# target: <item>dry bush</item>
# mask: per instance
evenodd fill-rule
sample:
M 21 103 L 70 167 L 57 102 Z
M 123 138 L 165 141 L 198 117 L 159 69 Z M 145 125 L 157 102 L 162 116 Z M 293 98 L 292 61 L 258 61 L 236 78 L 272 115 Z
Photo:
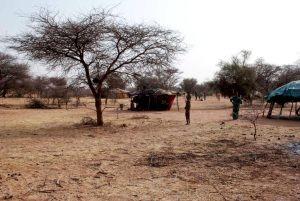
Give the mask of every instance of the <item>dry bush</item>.
M 254 140 L 256 140 L 257 132 L 257 123 L 259 116 L 263 114 L 263 110 L 261 105 L 253 105 L 251 106 L 250 107 L 250 108 L 246 110 L 246 112 L 242 115 L 242 119 L 247 121 L 251 123 L 253 126 L 254 130 L 253 137 L 254 135 Z
M 81 121 L 80 125 L 89 126 L 96 126 L 97 124 L 96 120 L 92 119 L 94 118 L 88 117 L 83 117 Z
M 151 152 L 141 161 L 141 165 L 144 165 L 152 167 L 162 167 L 170 165 L 179 164 L 187 162 L 191 162 L 199 156 L 189 152 L 185 153 L 164 152 Z
M 150 117 L 146 115 L 134 115 L 136 116 L 132 116 L 131 119 L 136 119 L 134 120 L 143 119 L 150 119 Z
M 48 109 L 50 108 L 46 106 L 42 100 L 36 99 L 31 99 L 27 105 L 24 107 L 31 109 Z

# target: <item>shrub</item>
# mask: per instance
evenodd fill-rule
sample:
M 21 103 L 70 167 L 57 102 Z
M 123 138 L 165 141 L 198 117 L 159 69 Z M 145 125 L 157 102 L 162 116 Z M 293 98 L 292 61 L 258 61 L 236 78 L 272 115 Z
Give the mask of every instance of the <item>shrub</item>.
M 97 125 L 96 119 L 95 121 L 93 118 L 89 117 L 83 117 L 81 121 L 81 125 L 85 125 L 86 127 L 86 125 L 93 126 Z
M 48 108 L 41 100 L 37 99 L 31 99 L 27 105 L 26 104 L 26 108 L 35 109 L 48 109 Z

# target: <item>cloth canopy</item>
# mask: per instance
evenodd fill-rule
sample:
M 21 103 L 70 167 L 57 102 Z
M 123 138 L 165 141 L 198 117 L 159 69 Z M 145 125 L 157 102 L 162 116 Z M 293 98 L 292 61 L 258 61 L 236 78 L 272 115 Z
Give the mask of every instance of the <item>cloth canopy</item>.
M 271 92 L 267 97 L 267 102 L 274 102 L 279 104 L 283 104 L 289 102 L 299 102 L 300 100 L 300 80 L 296 81 L 294 81 L 280 87 Z

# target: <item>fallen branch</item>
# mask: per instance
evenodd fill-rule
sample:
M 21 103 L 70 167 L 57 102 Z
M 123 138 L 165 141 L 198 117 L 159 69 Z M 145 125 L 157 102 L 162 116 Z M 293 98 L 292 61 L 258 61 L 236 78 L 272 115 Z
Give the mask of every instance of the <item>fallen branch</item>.
M 51 189 L 48 189 L 44 190 L 36 190 L 36 192 L 43 193 L 52 193 L 57 191 L 59 190 Z

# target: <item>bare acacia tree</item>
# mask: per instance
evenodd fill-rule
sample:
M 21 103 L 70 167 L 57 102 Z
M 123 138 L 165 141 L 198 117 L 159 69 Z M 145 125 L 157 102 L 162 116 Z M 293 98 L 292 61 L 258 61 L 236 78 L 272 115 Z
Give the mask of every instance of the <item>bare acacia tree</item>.
M 281 68 L 278 66 L 266 63 L 262 58 L 258 58 L 260 59 L 257 59 L 253 66 L 253 67 L 255 71 L 256 77 L 255 81 L 256 85 L 256 90 L 261 93 L 262 93 L 263 96 L 267 95 L 272 89 L 276 88 L 276 81 L 281 73 L 280 74 Z
M 150 25 L 138 24 L 130 25 L 120 18 L 104 10 L 99 11 L 93 11 L 86 15 L 81 15 L 76 18 L 59 18 L 58 15 L 54 15 L 47 11 L 43 11 L 32 17 L 31 30 L 22 34 L 8 39 L 11 48 L 25 54 L 30 58 L 34 60 L 45 62 L 54 68 L 61 67 L 65 72 L 76 70 L 83 77 L 85 82 L 89 87 L 95 99 L 95 105 L 97 113 L 97 125 L 103 126 L 102 103 L 101 104 L 102 86 L 106 79 L 112 74 L 116 73 L 124 75 L 133 75 L 137 73 L 145 67 L 159 66 L 162 68 L 170 66 L 176 55 L 184 51 L 182 44 L 182 39 L 178 34 L 171 30 L 167 30 L 157 25 Z

